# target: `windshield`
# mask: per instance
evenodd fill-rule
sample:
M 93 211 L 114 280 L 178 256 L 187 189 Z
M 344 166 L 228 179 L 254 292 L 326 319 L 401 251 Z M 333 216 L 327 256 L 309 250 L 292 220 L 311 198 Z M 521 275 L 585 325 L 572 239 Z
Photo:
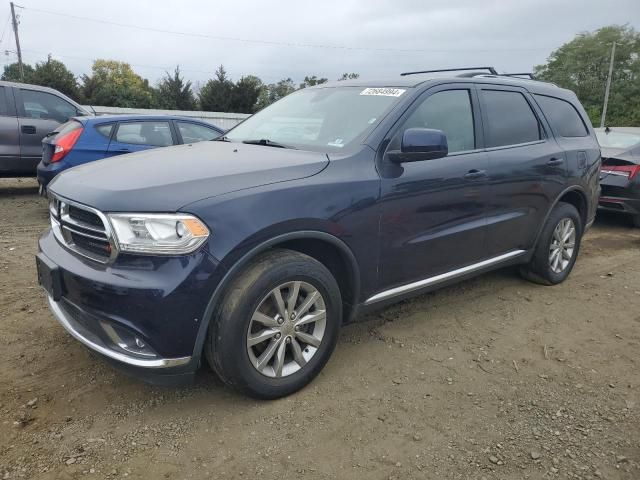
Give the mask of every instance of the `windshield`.
M 612 131 L 608 133 L 599 130 L 596 134 L 598 141 L 601 147 L 610 148 L 623 149 L 630 148 L 635 145 L 640 143 L 640 134 L 625 133 Z
M 284 98 L 249 118 L 226 134 L 225 138 L 231 141 L 256 143 L 268 140 L 265 144 L 279 144 L 307 150 L 322 151 L 336 151 L 356 142 L 362 141 L 367 133 L 383 118 L 386 113 L 398 100 L 406 90 L 397 88 L 331 87 L 316 89 L 303 89 Z

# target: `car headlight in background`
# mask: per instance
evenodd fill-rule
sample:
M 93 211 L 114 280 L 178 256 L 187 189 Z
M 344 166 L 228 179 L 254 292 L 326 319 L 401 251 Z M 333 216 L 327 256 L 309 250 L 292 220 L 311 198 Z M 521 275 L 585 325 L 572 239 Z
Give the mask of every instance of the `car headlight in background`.
M 205 242 L 209 235 L 209 230 L 201 221 L 192 215 L 184 214 L 108 214 L 120 252 L 141 253 L 159 255 L 178 255 L 192 253 Z

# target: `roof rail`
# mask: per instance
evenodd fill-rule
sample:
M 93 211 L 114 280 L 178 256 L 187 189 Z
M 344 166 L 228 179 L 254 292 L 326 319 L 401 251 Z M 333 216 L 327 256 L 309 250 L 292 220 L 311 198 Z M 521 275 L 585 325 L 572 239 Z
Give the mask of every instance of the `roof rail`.
M 530 72 L 525 72 L 527 73 L 507 73 L 501 74 L 502 76 L 513 77 L 527 77 L 532 80 L 536 80 L 534 74 Z
M 498 74 L 494 67 L 467 67 L 463 68 L 459 68 L 441 69 L 418 71 L 406 72 L 401 73 L 401 76 L 405 76 L 418 74 L 431 73 L 447 72 L 468 71 L 487 70 L 490 74 L 494 75 L 498 75 Z

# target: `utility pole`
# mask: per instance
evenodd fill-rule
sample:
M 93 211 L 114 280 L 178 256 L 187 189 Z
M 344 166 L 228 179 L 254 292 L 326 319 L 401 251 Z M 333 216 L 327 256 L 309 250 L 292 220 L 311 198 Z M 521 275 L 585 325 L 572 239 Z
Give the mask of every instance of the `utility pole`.
M 15 37 L 17 51 L 19 68 L 20 76 L 21 81 L 24 81 L 24 71 L 23 66 L 21 49 L 19 40 L 18 29 L 18 24 L 15 13 L 14 3 L 10 1 L 13 28 Z
M 604 101 L 603 108 L 600 125 L 601 128 L 605 127 L 605 123 L 608 103 L 609 96 L 612 79 L 613 72 L 616 44 L 617 43 L 613 42 L 610 61 L 609 70 L 606 85 Z

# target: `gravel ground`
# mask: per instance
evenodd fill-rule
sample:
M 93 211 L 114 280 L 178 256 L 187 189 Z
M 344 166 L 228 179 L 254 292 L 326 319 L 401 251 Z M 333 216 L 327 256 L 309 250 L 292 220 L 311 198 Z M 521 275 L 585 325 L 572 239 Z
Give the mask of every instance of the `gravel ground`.
M 51 316 L 35 278 L 34 257 L 37 239 L 48 223 L 45 201 L 37 197 L 35 180 L 0 178 L 0 479 L 72 479 L 76 478 L 183 479 L 193 478 L 472 479 L 640 478 L 640 254 L 640 232 L 618 217 L 601 218 L 587 235 L 575 269 L 568 281 L 557 287 L 543 287 L 522 281 L 513 269 L 502 270 L 393 306 L 343 329 L 337 350 L 322 374 L 306 389 L 285 399 L 266 403 L 247 399 L 224 387 L 205 367 L 193 387 L 177 389 L 150 387 L 116 372 L 67 335 Z

